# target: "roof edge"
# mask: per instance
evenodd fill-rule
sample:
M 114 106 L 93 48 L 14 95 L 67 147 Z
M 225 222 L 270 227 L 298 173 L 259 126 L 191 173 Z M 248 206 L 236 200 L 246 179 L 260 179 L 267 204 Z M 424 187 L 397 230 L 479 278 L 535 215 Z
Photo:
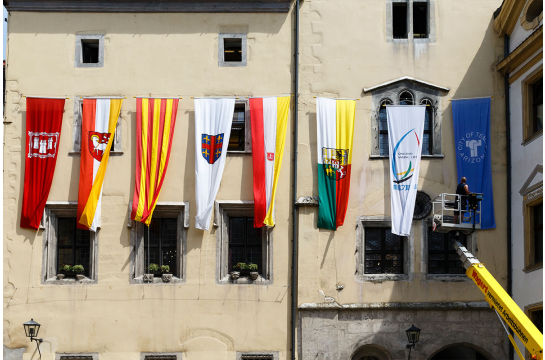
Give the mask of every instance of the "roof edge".
M 424 81 L 413 77 L 408 76 L 404 76 L 397 79 L 386 82 L 372 87 L 366 88 L 363 89 L 364 92 L 367 92 L 375 90 L 395 83 L 398 82 L 406 80 L 415 82 L 423 85 L 441 90 L 446 92 L 450 91 L 450 88 L 441 86 Z

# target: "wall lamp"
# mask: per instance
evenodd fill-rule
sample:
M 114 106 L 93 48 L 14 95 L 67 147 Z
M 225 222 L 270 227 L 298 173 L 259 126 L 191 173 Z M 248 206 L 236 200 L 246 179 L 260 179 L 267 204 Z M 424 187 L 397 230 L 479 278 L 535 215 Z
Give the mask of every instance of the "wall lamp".
M 419 340 L 420 332 L 422 330 L 413 325 L 408 329 L 406 331 L 409 343 L 406 347 L 410 349 L 409 352 L 408 360 L 410 359 L 410 354 L 412 349 Z
M 30 338 L 31 342 L 35 340 L 37 344 L 37 348 L 41 359 L 41 353 L 39 348 L 39 344 L 44 341 L 42 340 L 44 339 L 37 338 L 38 333 L 41 325 L 33 320 L 32 318 L 31 320 L 23 324 L 26 336 Z

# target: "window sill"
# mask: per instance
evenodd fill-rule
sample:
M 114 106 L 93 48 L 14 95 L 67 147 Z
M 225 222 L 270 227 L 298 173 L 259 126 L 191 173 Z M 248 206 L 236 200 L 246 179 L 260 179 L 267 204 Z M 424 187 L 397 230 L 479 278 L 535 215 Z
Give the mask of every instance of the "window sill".
M 227 154 L 227 156 L 235 156 L 246 155 L 250 155 L 253 153 L 250 151 L 228 151 Z
M 250 280 L 252 279 L 248 276 L 242 276 L 235 280 L 232 279 L 230 275 L 226 275 L 218 281 L 218 284 L 231 285 L 270 285 L 271 281 L 261 276 L 260 274 L 256 280 Z
M 356 280 L 360 282 L 383 283 L 381 282 L 392 281 L 409 281 L 409 276 L 406 274 L 367 274 L 363 275 L 357 275 Z
M 439 154 L 435 155 L 422 155 L 421 158 L 424 159 L 431 159 L 429 160 L 438 159 L 442 159 L 444 158 L 444 154 Z M 389 159 L 389 156 L 375 155 L 369 155 L 369 159 L 372 160 L 380 160 Z
M 531 265 L 524 268 L 523 267 L 523 272 L 525 273 L 529 273 L 534 271 L 539 270 L 543 268 L 543 263 L 539 263 L 537 264 Z
M 49 285 L 83 285 L 96 284 L 97 282 L 87 277 L 81 280 L 77 280 L 76 278 L 64 278 L 61 280 L 55 276 L 45 280 L 44 284 Z
M 124 154 L 124 151 L 120 150 L 115 150 L 110 152 L 110 155 L 115 156 L 120 156 Z M 80 156 L 81 154 L 81 152 L 79 151 L 69 151 L 68 154 L 70 156 Z
M 543 130 L 540 130 L 540 131 L 530 136 L 521 143 L 522 146 L 525 146 L 537 139 L 543 135 Z
M 185 283 L 184 279 L 174 276 L 172 278 L 169 282 L 164 282 L 162 281 L 162 277 L 154 277 L 152 282 L 151 283 L 143 281 L 143 275 L 130 279 L 130 283 L 133 284 L 155 285 L 177 285 Z
M 449 282 L 470 282 L 473 281 L 464 274 L 429 274 L 425 277 L 428 281 Z

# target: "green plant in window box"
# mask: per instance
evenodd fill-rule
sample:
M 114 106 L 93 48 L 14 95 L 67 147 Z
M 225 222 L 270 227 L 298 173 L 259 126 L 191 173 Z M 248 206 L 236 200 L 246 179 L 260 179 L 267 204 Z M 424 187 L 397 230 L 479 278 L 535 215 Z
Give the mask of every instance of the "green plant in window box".
M 238 279 L 241 275 L 249 276 L 252 280 L 256 280 L 259 275 L 258 270 L 258 266 L 257 264 L 249 263 L 250 264 L 242 263 L 237 263 L 237 264 L 233 266 L 233 270 L 231 273 L 231 278 L 234 280 Z
M 77 280 L 80 280 L 84 278 L 83 272 L 85 271 L 84 267 L 81 265 L 76 265 L 72 266 L 68 264 L 63 264 L 63 265 L 59 267 L 59 274 L 57 274 L 57 278 L 62 280 L 65 276 L 70 277 L 75 277 L 79 279 Z

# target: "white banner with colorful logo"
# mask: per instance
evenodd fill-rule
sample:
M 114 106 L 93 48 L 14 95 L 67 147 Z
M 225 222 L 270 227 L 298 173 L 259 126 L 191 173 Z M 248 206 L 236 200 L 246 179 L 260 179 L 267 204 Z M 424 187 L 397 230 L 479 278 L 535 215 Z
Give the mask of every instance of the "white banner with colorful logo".
M 195 99 L 195 139 L 196 151 L 195 155 L 196 195 L 197 214 L 196 219 L 196 228 L 208 231 L 214 203 L 220 184 L 224 168 L 234 112 L 235 99 Z
M 391 217 L 392 223 L 391 232 L 400 236 L 409 236 L 412 222 L 417 191 L 422 147 L 422 140 L 425 116 L 425 105 L 420 106 L 386 106 L 387 113 L 390 169 L 391 211 Z

